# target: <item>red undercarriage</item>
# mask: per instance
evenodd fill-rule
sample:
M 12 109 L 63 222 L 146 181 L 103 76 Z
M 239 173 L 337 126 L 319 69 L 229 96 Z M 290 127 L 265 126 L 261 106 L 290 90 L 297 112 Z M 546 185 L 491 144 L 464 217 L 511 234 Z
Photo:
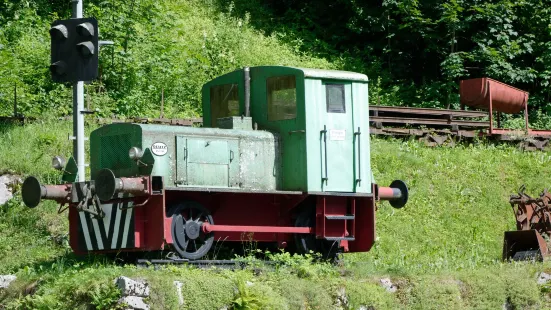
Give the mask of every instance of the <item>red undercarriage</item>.
M 166 210 L 184 200 L 195 200 L 211 212 L 214 224 L 207 224 L 202 227 L 203 232 L 215 232 L 215 240 L 226 242 L 235 241 L 240 242 L 253 240 L 259 242 L 276 242 L 281 248 L 294 242 L 294 233 L 314 233 L 317 239 L 339 240 L 343 251 L 362 252 L 369 251 L 373 244 L 375 236 L 375 199 L 370 196 L 326 196 L 240 193 L 174 191 L 166 190 L 164 195 L 151 195 L 143 206 L 133 208 L 134 216 L 134 247 L 122 249 L 95 252 L 144 251 L 156 251 L 166 249 L 168 245 L 173 243 L 171 232 L 172 218 Z M 77 254 L 84 254 L 78 245 L 83 242 L 79 237 L 79 211 L 72 206 L 69 210 L 70 228 L 70 245 Z M 315 227 L 296 227 L 294 221 L 298 210 L 307 202 L 315 208 Z

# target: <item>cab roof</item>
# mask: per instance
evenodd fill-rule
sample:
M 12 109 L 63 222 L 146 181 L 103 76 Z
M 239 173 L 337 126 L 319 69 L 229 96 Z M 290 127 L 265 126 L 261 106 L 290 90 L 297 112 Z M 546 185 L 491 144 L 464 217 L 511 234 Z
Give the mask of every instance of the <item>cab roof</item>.
M 286 66 L 253 66 L 248 68 L 252 71 L 257 70 L 261 70 L 267 72 L 272 71 L 277 71 L 281 72 L 282 69 L 290 72 L 295 71 L 300 71 L 304 76 L 304 78 L 324 79 L 341 80 L 345 80 L 361 82 L 368 82 L 368 77 L 364 74 L 347 71 L 334 70 L 316 69 L 296 67 Z M 240 68 L 217 77 L 210 81 L 203 86 L 207 86 L 218 81 L 225 80 L 227 77 L 232 76 L 237 73 L 242 73 L 244 68 Z
M 343 80 L 364 81 L 367 82 L 369 78 L 364 74 L 357 73 L 348 71 L 330 70 L 318 69 L 305 68 L 295 67 L 289 67 L 299 70 L 303 72 L 305 77 L 308 78 L 330 79 Z

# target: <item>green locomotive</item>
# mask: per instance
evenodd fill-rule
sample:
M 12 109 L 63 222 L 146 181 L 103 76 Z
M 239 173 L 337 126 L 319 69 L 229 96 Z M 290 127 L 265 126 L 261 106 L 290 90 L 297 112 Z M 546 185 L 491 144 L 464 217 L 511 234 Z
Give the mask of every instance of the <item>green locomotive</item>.
M 375 202 L 388 199 L 393 207 L 402 208 L 408 200 L 408 189 L 402 181 L 394 181 L 390 187 L 377 187 L 371 172 L 367 76 L 358 73 L 277 66 L 260 66 L 241 69 L 216 78 L 203 86 L 203 128 L 127 123 L 106 125 L 95 130 L 90 137 L 90 157 L 91 181 L 76 183 L 74 158 L 64 168 L 64 185 L 41 185 L 35 177 L 28 177 L 23 184 L 23 200 L 28 207 L 36 207 L 42 199 L 52 199 L 68 206 L 70 225 L 70 244 L 75 252 L 158 251 L 173 247 L 184 259 L 197 259 L 207 254 L 214 241 L 241 242 L 245 235 L 259 242 L 269 242 L 301 252 L 318 251 L 328 255 L 339 251 L 352 252 L 369 251 L 375 239 Z

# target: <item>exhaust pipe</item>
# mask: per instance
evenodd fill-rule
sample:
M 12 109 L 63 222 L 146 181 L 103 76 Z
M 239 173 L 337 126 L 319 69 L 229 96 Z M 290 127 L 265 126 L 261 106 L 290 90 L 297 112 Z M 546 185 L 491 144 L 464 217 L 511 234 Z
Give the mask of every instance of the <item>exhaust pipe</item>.
M 400 208 L 404 207 L 408 200 L 408 190 L 407 186 L 404 181 L 398 180 L 394 180 L 389 187 L 378 187 L 376 195 L 378 199 L 383 200 L 388 200 L 392 207 L 396 208 Z
M 40 203 L 42 199 L 54 200 L 60 203 L 69 202 L 71 198 L 71 192 L 72 184 L 54 185 L 41 185 L 37 178 L 31 176 L 26 178 L 22 186 L 22 195 L 23 201 L 27 207 L 34 208 Z

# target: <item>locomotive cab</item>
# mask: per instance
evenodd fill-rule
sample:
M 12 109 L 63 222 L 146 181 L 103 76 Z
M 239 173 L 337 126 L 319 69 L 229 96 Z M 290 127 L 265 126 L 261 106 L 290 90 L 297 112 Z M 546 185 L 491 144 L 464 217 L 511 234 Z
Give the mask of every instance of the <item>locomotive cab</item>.
M 282 67 L 267 66 L 235 71 L 214 79 L 205 85 L 202 89 L 204 118 L 204 126 L 224 128 L 226 118 L 251 117 L 251 129 L 264 130 L 278 134 L 281 151 L 281 174 L 285 176 L 281 181 L 280 190 L 302 191 L 312 193 L 320 192 L 371 193 L 373 181 L 370 168 L 368 93 L 368 80 L 365 75 L 350 72 Z

